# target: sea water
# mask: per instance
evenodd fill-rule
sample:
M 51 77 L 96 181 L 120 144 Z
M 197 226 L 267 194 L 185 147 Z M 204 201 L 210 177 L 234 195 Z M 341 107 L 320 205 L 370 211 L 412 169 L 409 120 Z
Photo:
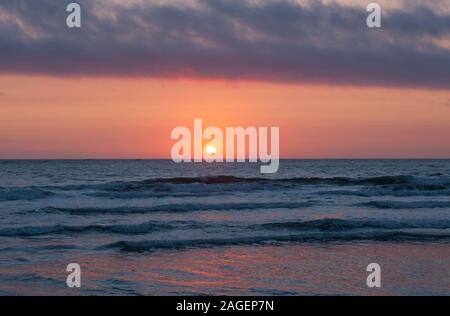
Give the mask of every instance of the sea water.
M 177 164 L 167 160 L 48 160 L 20 161 L 0 160 L 0 294 L 5 295 L 118 295 L 176 295 L 195 294 L 256 295 L 315 295 L 328 294 L 401 295 L 450 294 L 450 160 L 281 160 L 278 174 L 260 175 L 258 164 L 242 163 L 219 164 L 197 163 Z M 66 265 L 78 262 L 82 271 L 82 286 L 78 289 L 69 289 L 66 284 Z M 382 268 L 382 288 L 371 289 L 366 286 L 367 264 L 377 262 Z

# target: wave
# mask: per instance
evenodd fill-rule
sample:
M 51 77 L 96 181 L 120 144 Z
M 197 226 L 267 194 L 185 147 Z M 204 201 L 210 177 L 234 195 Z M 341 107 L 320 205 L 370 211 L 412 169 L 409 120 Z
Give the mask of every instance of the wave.
M 358 229 L 381 229 L 385 230 L 406 229 L 450 229 L 450 221 L 442 220 L 401 221 L 371 220 L 348 220 L 332 218 L 323 219 L 307 221 L 281 222 L 267 223 L 253 226 L 253 227 L 274 230 L 284 229 L 289 230 L 304 230 L 315 229 L 323 231 L 342 231 Z
M 432 241 L 436 242 L 443 241 L 447 242 L 450 241 L 450 233 L 429 233 L 391 232 L 362 232 L 342 234 L 336 233 L 327 234 L 317 233 L 289 235 L 259 236 L 253 237 L 231 238 L 180 240 L 165 240 L 143 241 L 121 241 L 108 244 L 99 248 L 102 249 L 117 249 L 124 252 L 148 252 L 162 250 L 172 250 L 194 248 L 237 246 L 256 245 L 288 243 L 333 242 L 377 241 L 392 242 L 419 242 Z
M 32 187 L 28 188 L 4 188 L 0 187 L 0 202 L 10 201 L 25 200 L 34 200 L 46 198 L 55 194 L 53 192 L 47 191 Z
M 68 213 L 74 215 L 87 215 L 110 214 L 114 214 L 118 215 L 123 214 L 169 212 L 182 212 L 205 211 L 225 211 L 246 210 L 269 209 L 291 209 L 308 207 L 312 205 L 310 202 L 276 202 L 264 203 L 227 203 L 207 204 L 197 203 L 175 204 L 167 204 L 148 207 L 127 207 L 105 208 L 94 208 L 89 207 L 85 208 L 70 208 L 48 207 L 43 209 L 43 211 L 52 213 L 55 212 Z
M 169 178 L 164 178 L 151 180 L 147 180 L 140 182 L 134 182 L 135 185 L 143 184 L 158 183 L 183 184 L 191 184 L 195 183 L 206 184 L 223 184 L 246 183 L 282 183 L 311 184 L 353 185 L 381 185 L 404 184 L 412 184 L 422 186 L 429 189 L 439 189 L 450 183 L 450 179 L 441 177 L 429 178 L 422 178 L 405 175 L 400 175 L 396 176 L 388 176 L 372 177 L 359 179 L 344 177 L 333 177 L 329 178 L 313 177 L 301 177 L 274 179 L 268 178 L 251 178 L 228 176 L 189 177 Z
M 76 185 L 54 186 L 49 186 L 48 188 L 63 190 L 75 190 L 96 189 L 117 192 L 123 192 L 136 191 L 148 189 L 157 189 L 161 191 L 170 190 L 170 187 L 160 186 L 165 184 L 174 185 L 199 184 L 225 184 L 248 183 L 264 182 L 271 181 L 270 179 L 260 178 L 245 178 L 230 176 L 207 176 L 203 177 L 184 177 L 162 178 L 149 179 L 140 181 L 118 181 L 96 184 Z
M 450 196 L 450 189 L 434 190 L 424 190 L 420 187 L 406 186 L 383 186 L 379 187 L 366 187 L 356 190 L 337 190 L 319 191 L 315 193 L 320 195 L 355 196 L 366 197 L 387 196 L 403 197 L 426 196 Z
M 207 196 L 215 194 L 223 194 L 239 192 L 249 192 L 269 190 L 274 191 L 278 190 L 293 189 L 303 186 L 323 186 L 346 187 L 355 187 L 359 190 L 339 190 L 317 192 L 320 194 L 341 195 L 372 196 L 390 195 L 395 196 L 450 196 L 450 179 L 445 177 L 438 177 L 426 178 L 400 175 L 396 176 L 386 176 L 362 178 L 334 177 L 330 178 L 312 177 L 301 177 L 274 179 L 268 178 L 248 178 L 247 177 L 221 176 L 163 178 L 129 182 L 113 182 L 95 186 L 96 192 L 86 194 L 96 197 L 123 199 L 144 198 L 152 197 L 159 198 L 170 196 L 184 197 L 199 196 Z
M 179 198 L 186 197 L 206 197 L 214 195 L 222 195 L 235 192 L 248 192 L 263 189 L 248 186 L 242 187 L 223 188 L 211 187 L 202 188 L 188 185 L 190 186 L 179 187 L 175 188 L 174 187 L 164 190 L 160 187 L 147 190 L 131 191 L 100 191 L 85 193 L 86 196 L 113 199 L 129 199 L 152 198 L 179 197 Z
M 399 201 L 372 201 L 368 202 L 357 204 L 363 206 L 381 209 L 421 209 L 442 208 L 450 208 L 450 201 L 413 201 L 409 202 Z
M 124 192 L 155 188 L 155 185 L 167 184 L 174 185 L 199 184 L 211 185 L 248 184 L 287 184 L 308 185 L 325 184 L 341 186 L 356 185 L 373 185 L 377 186 L 386 185 L 414 185 L 424 190 L 435 190 L 446 189 L 450 183 L 450 179 L 445 177 L 438 177 L 424 178 L 405 175 L 372 177 L 366 178 L 330 177 L 331 178 L 315 177 L 270 178 L 256 177 L 252 178 L 220 175 L 218 176 L 158 178 L 139 181 L 118 181 L 98 184 L 55 186 L 47 187 L 50 188 L 64 190 L 72 190 L 95 189 L 109 191 Z M 167 188 L 159 186 L 159 190 L 167 190 Z
M 32 226 L 8 228 L 0 229 L 0 237 L 29 237 L 53 234 L 90 233 L 115 233 L 127 235 L 133 235 L 146 234 L 158 231 L 173 229 L 176 226 L 168 224 L 149 222 L 147 223 L 123 225 L 99 225 L 77 226 L 58 225 L 50 226 Z
M 300 186 L 315 186 L 354 187 L 358 189 L 334 190 L 317 192 L 318 194 L 341 195 L 374 196 L 382 195 L 403 196 L 414 196 L 418 195 L 431 196 L 450 196 L 450 178 L 441 176 L 428 178 L 402 175 L 361 178 L 335 177 L 328 178 L 316 177 L 299 177 L 275 179 L 258 177 L 252 178 L 229 176 L 223 175 L 219 176 L 158 178 L 136 181 L 119 181 L 103 183 L 56 186 L 13 188 L 0 188 L 0 201 L 25 200 L 31 200 L 45 198 L 66 191 L 88 191 L 82 193 L 88 196 L 110 198 L 125 199 L 163 197 L 175 196 L 179 197 L 200 196 L 208 196 L 214 194 L 222 194 L 240 192 L 249 192 L 261 190 L 274 190 L 295 189 Z
M 240 228 L 246 231 L 277 230 L 301 231 L 305 232 L 312 231 L 332 232 L 368 229 L 389 230 L 414 229 L 450 229 L 450 221 L 441 220 L 435 221 L 417 221 L 413 222 L 397 221 L 373 221 L 336 219 L 332 218 L 307 221 L 279 222 L 249 225 L 241 225 Z M 75 226 L 62 225 L 46 226 L 32 226 L 5 228 L 0 229 L 0 237 L 30 237 L 47 235 L 95 233 L 100 233 L 126 235 L 136 235 L 149 234 L 154 232 L 179 229 L 195 229 L 208 227 L 212 225 L 199 222 L 187 221 L 174 221 L 169 223 L 155 222 L 149 222 L 138 224 L 110 225 L 97 225 Z M 231 225 L 223 224 L 213 224 L 217 228 L 227 229 Z

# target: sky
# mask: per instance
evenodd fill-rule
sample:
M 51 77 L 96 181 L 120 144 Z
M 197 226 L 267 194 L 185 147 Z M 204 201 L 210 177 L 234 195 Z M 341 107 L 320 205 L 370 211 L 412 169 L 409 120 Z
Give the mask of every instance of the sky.
M 192 127 L 194 118 L 202 118 L 205 126 L 280 126 L 280 150 L 282 158 L 450 158 L 450 0 L 428 1 L 378 1 L 382 8 L 382 28 L 370 29 L 365 25 L 367 0 L 316 1 L 260 0 L 140 0 L 118 1 L 114 0 L 78 1 L 82 8 L 82 29 L 66 28 L 65 2 L 55 0 L 5 0 L 0 3 L 0 159 L 29 158 L 170 158 L 170 131 L 177 126 Z

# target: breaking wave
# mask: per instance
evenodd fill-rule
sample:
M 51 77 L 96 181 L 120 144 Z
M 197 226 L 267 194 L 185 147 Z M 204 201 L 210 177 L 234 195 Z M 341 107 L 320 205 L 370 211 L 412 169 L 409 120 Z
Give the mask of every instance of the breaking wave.
M 180 197 L 191 196 L 206 196 L 217 193 L 222 194 L 228 192 L 247 192 L 263 190 L 295 189 L 300 186 L 314 186 L 357 187 L 355 189 L 319 191 L 320 194 L 341 195 L 374 196 L 380 195 L 407 196 L 421 195 L 430 196 L 450 196 L 450 178 L 444 177 L 433 177 L 427 178 L 401 175 L 395 176 L 386 176 L 363 178 L 333 177 L 329 178 L 315 177 L 300 177 L 275 179 L 269 178 L 250 178 L 221 175 L 223 176 L 191 177 L 159 178 L 137 181 L 120 181 L 92 184 L 15 188 L 0 188 L 0 201 L 21 200 L 31 200 L 43 198 L 54 195 L 61 191 L 88 191 L 82 193 L 89 196 L 109 198 L 126 199 L 176 196 Z
M 398 184 L 409 185 L 413 185 L 425 190 L 433 190 L 446 189 L 450 183 L 450 179 L 442 177 L 424 178 L 400 175 L 398 176 L 385 176 L 365 178 L 360 178 L 334 177 L 330 178 L 312 177 L 301 177 L 274 179 L 270 178 L 250 178 L 230 176 L 223 176 L 189 177 L 163 178 L 152 179 L 140 181 L 122 182 L 114 182 L 97 185 L 96 188 L 113 191 L 127 191 L 144 189 L 155 184 L 173 184 L 177 185 L 188 184 L 205 184 L 209 185 L 228 184 L 251 183 L 258 183 L 263 184 L 267 183 L 292 184 L 306 185 L 325 184 L 342 186 L 353 185 L 393 185 Z
M 329 178 L 315 177 L 272 178 L 264 178 L 260 177 L 252 178 L 221 175 L 217 176 L 193 177 L 158 178 L 139 181 L 119 181 L 97 184 L 74 185 L 58 186 L 51 186 L 47 188 L 72 190 L 95 189 L 110 191 L 124 192 L 152 188 L 156 185 L 167 184 L 175 185 L 196 184 L 216 185 L 227 184 L 241 184 L 245 183 L 260 184 L 274 183 L 277 184 L 286 184 L 309 185 L 323 184 L 343 186 L 358 185 L 394 185 L 398 184 L 409 185 L 413 185 L 425 190 L 434 190 L 445 189 L 450 183 L 450 178 L 442 177 L 436 177 L 424 178 L 404 175 L 392 176 L 386 176 L 363 178 L 333 177 Z

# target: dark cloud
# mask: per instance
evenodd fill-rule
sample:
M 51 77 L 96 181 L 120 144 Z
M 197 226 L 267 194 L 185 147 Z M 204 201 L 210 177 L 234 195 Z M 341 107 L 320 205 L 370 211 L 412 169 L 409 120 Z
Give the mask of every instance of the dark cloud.
M 190 77 L 263 80 L 302 83 L 318 83 L 411 86 L 450 88 L 450 50 L 438 44 L 450 38 L 450 15 L 430 6 L 415 5 L 383 13 L 382 29 L 369 29 L 365 24 L 367 14 L 365 7 L 343 6 L 337 3 L 325 4 L 320 1 L 313 1 L 303 5 L 288 1 L 273 1 L 222 0 L 169 2 L 163 5 L 153 1 L 136 1 L 125 5 L 110 1 L 77 1 L 83 6 L 83 28 L 71 29 L 65 27 L 66 12 L 60 0 L 5 0 L 0 3 L 0 73 L 46 74 L 68 76 L 74 75 L 95 76 Z

